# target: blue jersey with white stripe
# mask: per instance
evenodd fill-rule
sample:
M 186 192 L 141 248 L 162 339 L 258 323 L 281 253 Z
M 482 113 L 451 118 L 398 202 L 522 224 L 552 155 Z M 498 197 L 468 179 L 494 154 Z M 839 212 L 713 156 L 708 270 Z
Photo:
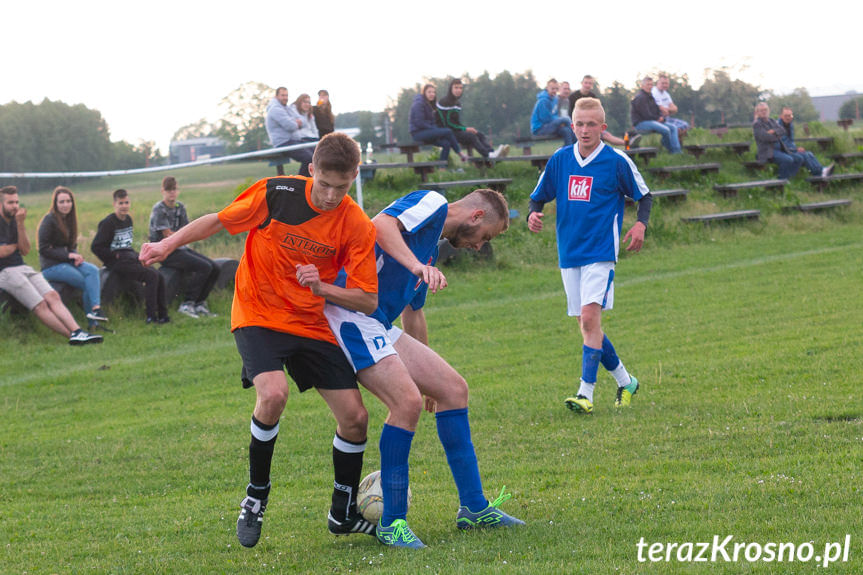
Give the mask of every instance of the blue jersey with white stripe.
M 434 191 L 420 190 L 406 195 L 386 207 L 382 212 L 398 219 L 404 227 L 402 237 L 406 244 L 419 261 L 427 265 L 435 265 L 438 255 L 438 244 L 446 219 L 448 208 L 447 200 L 440 194 Z M 372 315 L 389 329 L 408 304 L 416 311 L 424 306 L 428 285 L 375 244 L 377 263 L 379 290 L 378 297 L 379 306 Z
M 411 193 L 393 202 L 381 212 L 397 218 L 404 228 L 402 238 L 418 260 L 428 265 L 434 265 L 438 257 L 438 244 L 446 219 L 448 208 L 447 200 L 439 193 L 433 191 L 420 190 Z M 375 249 L 378 278 L 378 309 L 370 316 L 381 322 L 388 329 L 392 327 L 392 322 L 399 317 L 407 305 L 411 305 L 412 309 L 417 310 L 424 306 L 428 285 L 375 244 Z M 342 269 L 335 283 L 341 287 L 345 287 L 346 275 Z
M 403 196 L 385 208 L 382 212 L 398 219 L 404 227 L 402 237 L 406 244 L 419 261 L 427 265 L 435 265 L 438 255 L 438 244 L 446 219 L 448 208 L 447 200 L 440 194 L 434 191 L 420 190 Z M 377 262 L 379 290 L 378 297 L 378 308 L 372 315 L 389 329 L 408 304 L 415 310 L 422 308 L 425 302 L 428 285 L 383 250 L 376 243 L 375 250 Z
M 577 144 L 559 149 L 549 160 L 531 196 L 532 200 L 545 203 L 557 201 L 557 238 L 560 268 L 577 267 L 604 261 L 617 261 L 626 195 L 636 201 L 648 194 L 649 190 L 636 166 L 626 154 L 601 142 L 589 157 L 583 158 L 577 153 Z

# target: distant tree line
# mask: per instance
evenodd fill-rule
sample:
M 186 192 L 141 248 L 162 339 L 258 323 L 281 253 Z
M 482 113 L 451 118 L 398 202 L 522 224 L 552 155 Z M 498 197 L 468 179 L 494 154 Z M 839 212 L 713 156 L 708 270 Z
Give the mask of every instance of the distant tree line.
M 144 142 L 136 146 L 125 142 L 111 142 L 108 126 L 100 112 L 88 108 L 82 104 L 71 106 L 62 102 L 45 99 L 39 104 L 13 102 L 0 106 L 0 171 L 7 172 L 85 171 L 139 168 L 161 160 L 153 142 Z
M 670 92 L 679 110 L 678 115 L 695 126 L 708 127 L 724 124 L 747 123 L 752 122 L 754 106 L 759 101 L 766 100 L 778 112 L 780 105 L 791 105 L 800 122 L 818 120 L 818 115 L 806 90 L 801 88 L 788 95 L 776 96 L 771 92 L 739 80 L 732 79 L 727 70 L 710 70 L 710 75 L 698 90 L 692 87 L 687 76 L 670 74 Z M 530 117 L 538 92 L 544 88 L 548 79 L 536 80 L 530 71 L 519 75 L 504 72 L 493 78 L 486 73 L 474 79 L 468 75 L 460 76 L 467 86 L 462 99 L 463 111 L 461 115 L 463 122 L 505 141 L 519 135 L 529 135 Z M 605 88 L 597 85 L 594 90 L 603 102 L 610 131 L 619 135 L 630 128 L 630 102 L 640 88 L 637 79 L 630 87 L 617 81 Z M 409 89 L 404 89 L 388 112 L 392 120 L 394 136 L 400 141 L 411 141 L 408 126 L 409 109 L 414 97 L 426 82 L 436 85 L 438 100 L 445 95 L 452 77 L 430 79 Z M 558 81 L 568 81 L 574 91 L 580 88 L 581 77 L 556 77 Z
M 0 106 L 0 172 L 86 171 L 136 168 L 163 163 L 163 158 L 152 141 L 136 145 L 110 141 L 108 125 L 99 112 L 80 104 L 72 106 L 46 99 L 39 104 L 14 102 Z M 766 100 L 777 115 L 782 105 L 791 105 L 799 122 L 818 120 L 818 115 L 806 90 L 802 87 L 787 95 L 777 95 L 732 77 L 726 69 L 712 70 L 700 88 L 694 89 L 686 76 L 671 75 L 671 92 L 681 116 L 695 126 L 708 127 L 720 124 L 750 123 L 756 102 Z M 531 71 L 515 74 L 505 71 L 492 78 L 487 71 L 478 77 L 460 76 L 466 85 L 463 97 L 462 122 L 475 127 L 501 142 L 529 134 L 529 119 L 538 93 L 548 79 L 537 80 Z M 259 82 L 246 82 L 221 100 L 222 116 L 216 123 L 202 119 L 182 127 L 175 132 L 173 140 L 215 136 L 224 140 L 228 154 L 266 148 L 270 145 L 265 128 L 266 105 L 274 96 L 275 88 Z M 336 113 L 336 129 L 359 128 L 358 142 L 380 145 L 391 135 L 398 141 L 410 141 L 408 122 L 410 105 L 424 83 L 435 84 L 440 99 L 445 95 L 452 77 L 429 79 L 401 91 L 386 110 L 379 112 L 359 111 Z M 607 122 L 612 133 L 620 134 L 630 127 L 629 104 L 639 88 L 635 80 L 630 86 L 616 81 L 607 87 L 595 86 L 607 112 Z M 841 108 L 840 117 L 857 117 L 859 104 L 854 99 Z M 579 88 L 581 78 L 557 77 L 559 81 L 569 81 L 574 90 Z

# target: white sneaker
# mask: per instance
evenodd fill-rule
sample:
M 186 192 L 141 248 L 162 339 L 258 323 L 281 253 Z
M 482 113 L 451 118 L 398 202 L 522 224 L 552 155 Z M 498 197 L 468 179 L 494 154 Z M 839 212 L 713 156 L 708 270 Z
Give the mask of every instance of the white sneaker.
M 501 146 L 501 149 L 499 153 L 498 152 L 498 157 L 502 158 L 507 156 L 511 147 L 507 144 L 505 144 Z
M 217 314 L 210 311 L 208 307 L 206 302 L 200 302 L 194 305 L 194 312 L 200 317 L 217 317 Z
M 178 307 L 178 312 L 186 315 L 197 320 L 199 316 L 196 312 L 194 302 L 188 301 L 183 303 Z
M 827 177 L 831 175 L 835 166 L 832 162 L 829 166 L 826 166 L 822 168 L 821 178 L 822 177 Z

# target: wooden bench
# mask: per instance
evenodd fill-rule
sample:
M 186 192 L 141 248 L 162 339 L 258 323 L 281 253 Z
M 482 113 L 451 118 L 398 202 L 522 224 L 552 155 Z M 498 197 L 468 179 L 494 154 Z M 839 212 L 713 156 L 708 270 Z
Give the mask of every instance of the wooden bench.
M 846 174 L 842 174 L 827 176 L 826 177 L 816 176 L 809 177 L 806 181 L 817 187 L 819 192 L 823 192 L 826 187 L 832 182 L 851 181 L 863 180 L 863 173 L 848 173 Z
M 360 165 L 360 172 L 374 172 L 379 169 L 388 169 L 411 168 L 420 176 L 422 182 L 427 182 L 429 174 L 434 172 L 437 168 L 446 167 L 447 161 L 437 161 L 415 162 L 372 163 L 368 164 L 365 163 Z
M 704 164 L 682 165 L 662 166 L 664 167 L 649 168 L 649 171 L 662 178 L 678 173 L 693 172 L 706 173 L 711 172 L 718 173 L 721 167 L 719 163 L 708 163 Z
M 830 136 L 823 137 L 811 137 L 795 138 L 795 143 L 797 144 L 809 142 L 816 142 L 821 150 L 825 150 L 832 145 L 834 141 L 834 137 Z
M 641 147 L 637 148 L 632 148 L 622 151 L 632 159 L 643 158 L 645 161 L 645 165 L 649 164 L 650 159 L 655 158 L 658 153 L 658 148 L 654 147 Z
M 752 161 L 743 161 L 742 164 L 746 169 L 750 171 L 755 172 L 763 170 L 770 170 L 775 164 L 770 162 Z
M 693 144 L 684 145 L 683 149 L 690 153 L 697 158 L 698 158 L 707 151 L 717 149 L 724 151 L 728 149 L 739 155 L 741 155 L 749 151 L 751 147 L 751 142 L 731 142 L 729 143 Z
M 845 119 L 841 119 L 837 120 L 837 125 L 841 127 L 846 131 L 848 131 L 848 129 L 853 123 L 853 119 L 847 118 Z
M 685 201 L 689 192 L 689 189 L 668 189 L 666 190 L 651 190 L 651 194 L 655 199 L 664 198 L 674 202 Z M 635 202 L 627 196 L 624 201 L 628 204 L 634 204 Z
M 709 224 L 713 222 L 722 221 L 740 220 L 759 219 L 760 215 L 760 210 L 739 210 L 735 211 L 725 212 L 681 218 L 683 222 Z
M 434 182 L 428 182 L 425 187 L 428 189 L 442 192 L 450 188 L 464 187 L 479 188 L 485 187 L 493 189 L 503 193 L 508 185 L 512 182 L 512 178 L 488 178 L 484 179 L 480 179 Z
M 863 158 L 863 152 L 854 152 L 848 153 L 835 154 L 829 157 L 841 165 L 844 165 L 850 161 Z
M 769 180 L 762 180 L 729 184 L 714 184 L 714 189 L 724 197 L 729 197 L 736 196 L 739 190 L 756 188 L 771 189 L 784 191 L 784 187 L 788 182 L 788 180 L 782 179 L 773 179 Z
M 544 168 L 551 154 L 544 154 L 542 155 L 508 156 L 501 158 L 483 158 L 481 157 L 469 158 L 468 161 L 476 165 L 481 170 L 492 167 L 497 163 L 505 162 L 528 161 L 541 172 Z
M 522 145 L 522 153 L 524 156 L 528 156 L 532 155 L 532 143 L 536 142 L 560 140 L 562 139 L 556 135 L 532 135 L 530 136 L 517 137 L 514 143 Z
M 786 206 L 782 208 L 782 212 L 792 212 L 796 211 L 805 212 L 813 212 L 826 210 L 841 207 L 846 207 L 852 205 L 852 200 L 848 199 L 838 199 L 811 203 L 790 206 Z

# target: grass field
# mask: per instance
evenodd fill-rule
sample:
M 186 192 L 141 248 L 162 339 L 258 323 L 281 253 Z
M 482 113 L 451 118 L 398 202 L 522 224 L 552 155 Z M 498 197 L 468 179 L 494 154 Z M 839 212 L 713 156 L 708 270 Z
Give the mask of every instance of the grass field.
M 219 318 L 196 321 L 177 315 L 170 326 L 146 326 L 132 311 L 115 310 L 117 332 L 100 345 L 72 348 L 28 317 L 0 317 L 4 335 L 0 367 L 0 573 L 762 573 L 863 572 L 860 517 L 863 410 L 858 394 L 863 370 L 863 242 L 857 206 L 845 216 L 771 216 L 759 225 L 687 229 L 672 223 L 678 213 L 662 208 L 670 229 L 656 235 L 641 254 L 623 256 L 617 271 L 615 309 L 604 316 L 604 326 L 628 368 L 643 382 L 630 410 L 614 411 L 614 381 L 601 370 L 594 415 L 578 417 L 564 408 L 562 399 L 576 390 L 582 348 L 575 321 L 566 316 L 552 233 L 529 237 L 521 221 L 496 243 L 494 262 L 462 262 L 446 269 L 451 287 L 431 297 L 427 307 L 431 342 L 470 382 L 472 430 L 487 496 L 494 497 L 503 485 L 515 495 L 503 508 L 528 522 L 526 527 L 502 532 L 458 533 L 454 520 L 458 500 L 430 415 L 422 416 L 411 456 L 412 492 L 411 526 L 430 548 L 419 552 L 386 550 L 369 536 L 333 537 L 326 532 L 325 519 L 332 482 L 330 453 L 334 422 L 315 392 L 291 395 L 283 420 L 273 468 L 273 488 L 261 543 L 250 551 L 239 546 L 233 531 L 247 476 L 248 421 L 255 398 L 239 386 L 239 358 L 228 330 L 230 295 L 223 292 L 210 301 Z M 747 561 L 742 549 L 737 561 L 640 561 L 638 544 L 711 542 L 731 535 L 734 543 L 795 544 L 805 557 L 810 541 L 814 556 L 807 562 Z M 227 202 L 247 175 L 240 169 L 181 185 L 183 202 L 207 198 L 216 207 Z M 133 213 L 140 233 L 158 192 L 148 183 L 121 183 L 133 190 Z M 371 426 L 366 471 L 378 468 L 377 440 L 385 413 L 368 395 Z M 98 222 L 112 185 L 78 193 L 85 217 Z M 849 560 L 821 567 L 826 544 L 844 542 L 850 534 Z M 214 238 L 209 251 L 236 250 L 237 241 Z M 26 197 L 35 206 L 45 198 Z

